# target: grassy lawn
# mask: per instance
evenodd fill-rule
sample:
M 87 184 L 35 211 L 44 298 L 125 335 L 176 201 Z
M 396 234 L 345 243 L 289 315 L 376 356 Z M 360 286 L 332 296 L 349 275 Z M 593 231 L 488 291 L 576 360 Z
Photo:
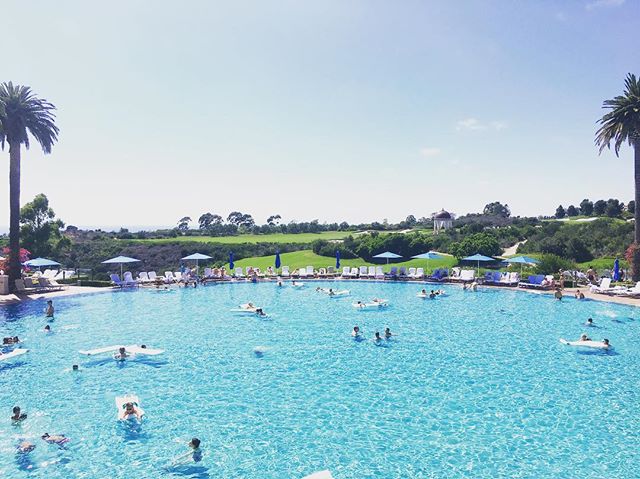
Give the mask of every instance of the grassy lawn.
M 615 258 L 609 258 L 605 257 L 603 258 L 597 258 L 591 261 L 586 262 L 582 263 L 577 263 L 579 268 L 585 271 L 591 266 L 598 271 L 606 269 L 610 270 L 613 269 Z M 625 270 L 629 268 L 629 265 L 627 261 L 619 257 L 620 263 L 620 267 L 625 269 Z
M 210 236 L 179 236 L 175 238 L 129 240 L 143 243 L 156 244 L 179 242 L 192 242 L 215 243 L 231 244 L 267 242 L 272 243 L 310 243 L 317 239 L 328 240 L 339 240 L 355 233 L 347 231 L 333 231 L 331 232 L 311 233 L 289 234 L 271 234 L 259 235 L 249 234 L 233 236 L 212 237 Z
M 455 258 L 447 256 L 442 259 L 434 260 L 414 260 L 386 265 L 386 263 L 369 263 L 361 259 L 340 259 L 341 267 L 348 266 L 352 267 L 378 265 L 383 266 L 384 271 L 388 271 L 392 266 L 423 267 L 426 271 L 430 271 L 436 268 L 447 267 L 452 267 L 457 262 Z M 322 267 L 335 266 L 335 258 L 322 256 L 317 255 L 310 250 L 304 250 L 295 252 L 280 254 L 282 265 L 289 266 L 290 271 L 301 267 L 312 266 L 316 269 Z M 234 261 L 235 267 L 241 267 L 245 268 L 249 266 L 257 267 L 264 271 L 268 266 L 274 266 L 275 260 L 275 255 L 270 256 L 256 257 Z

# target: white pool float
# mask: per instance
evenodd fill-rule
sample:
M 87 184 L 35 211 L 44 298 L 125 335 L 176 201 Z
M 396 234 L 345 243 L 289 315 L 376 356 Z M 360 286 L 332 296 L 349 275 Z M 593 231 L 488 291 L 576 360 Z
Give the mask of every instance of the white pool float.
M 330 471 L 328 470 L 323 470 L 304 477 L 301 479 L 333 479 L 333 477 Z
M 361 302 L 357 303 L 352 303 L 352 307 L 359 309 L 378 309 L 387 307 L 389 304 L 388 300 L 384 299 L 382 299 L 382 300 L 365 303 Z
M 590 340 L 586 341 L 569 341 L 561 338 L 560 341 L 563 344 L 570 346 L 577 347 L 581 347 L 593 349 L 599 349 L 606 350 L 611 349 L 611 344 L 605 344 L 601 341 L 594 341 Z
M 10 352 L 6 353 L 0 353 L 0 361 L 2 361 L 15 357 L 22 355 L 28 352 L 30 350 L 26 349 L 22 349 L 18 348 Z
M 294 284 L 293 282 L 291 285 L 292 287 L 299 288 L 305 287 L 305 283 L 301 282 L 297 282 Z
M 162 354 L 166 350 L 143 347 L 140 345 L 114 345 L 101 348 L 90 350 L 80 350 L 79 353 L 84 355 L 91 356 L 101 354 L 117 352 L 120 348 L 124 347 L 126 353 L 132 354 L 149 355 L 157 355 Z
M 139 398 L 135 395 L 127 395 L 123 396 L 115 397 L 115 401 L 117 409 L 117 414 L 118 420 L 122 421 L 132 419 L 137 419 L 137 416 L 133 415 L 125 415 L 125 407 L 127 403 L 133 403 L 140 413 L 141 418 L 145 414 L 144 410 L 140 407 L 140 403 Z
M 342 297 L 347 296 L 351 293 L 350 292 L 349 290 L 337 290 L 339 291 L 334 291 L 331 293 L 328 291 L 326 291 L 326 294 L 331 297 Z
M 429 293 L 422 293 L 420 292 L 415 295 L 420 298 L 425 298 L 429 297 Z

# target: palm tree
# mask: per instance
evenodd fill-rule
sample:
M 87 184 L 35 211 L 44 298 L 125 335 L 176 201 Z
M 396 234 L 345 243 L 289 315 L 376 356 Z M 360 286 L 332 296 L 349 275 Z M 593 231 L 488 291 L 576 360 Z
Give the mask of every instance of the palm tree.
M 603 101 L 603 108 L 611 110 L 599 120 L 601 126 L 596 133 L 595 143 L 599 148 L 600 153 L 613 142 L 615 154 L 619 156 L 620 147 L 627 141 L 634 151 L 635 204 L 639 204 L 640 198 L 640 81 L 630 72 L 625 80 L 625 88 L 623 94 L 612 99 Z M 634 212 L 635 218 L 634 241 L 636 249 L 640 246 L 640 207 Z M 640 280 L 640 255 L 634 253 L 632 268 L 634 281 Z
M 19 279 L 21 267 L 19 259 L 20 245 L 20 180 L 21 146 L 29 147 L 29 134 L 35 138 L 45 153 L 50 153 L 53 145 L 57 140 L 59 130 L 54 122 L 55 116 L 53 112 L 55 106 L 43 99 L 38 98 L 28 86 L 14 85 L 10 82 L 0 84 L 0 145 L 3 150 L 6 142 L 9 146 L 10 168 L 10 222 L 9 245 L 10 250 L 9 265 L 9 284 L 12 291 L 15 287 L 15 279 Z

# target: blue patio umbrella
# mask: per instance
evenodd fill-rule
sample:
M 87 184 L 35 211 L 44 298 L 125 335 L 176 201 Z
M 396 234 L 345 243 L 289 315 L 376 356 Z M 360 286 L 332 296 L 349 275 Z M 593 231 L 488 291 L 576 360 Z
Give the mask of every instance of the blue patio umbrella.
M 181 258 L 183 260 L 192 260 L 196 262 L 196 267 L 197 275 L 199 272 L 199 263 L 198 265 L 199 260 L 205 260 L 210 259 L 213 257 L 199 253 L 195 253 Z
M 434 251 L 428 251 L 428 252 L 413 256 L 411 257 L 414 259 L 424 259 L 428 260 L 435 259 L 439 259 L 443 257 L 442 255 Z
M 522 269 L 524 265 L 534 265 L 540 262 L 534 258 L 533 258 L 526 256 L 518 256 L 516 257 L 508 258 L 503 261 L 503 263 L 514 264 L 519 264 L 521 265 L 521 269 L 520 273 L 522 274 Z
M 339 270 L 340 268 L 340 251 L 338 250 L 336 250 L 336 270 Z
M 232 251 L 229 254 L 229 266 L 230 270 L 233 270 L 234 268 L 234 255 Z
M 49 259 L 38 257 L 39 258 L 32 259 L 27 261 L 23 263 L 25 266 L 34 267 L 38 267 L 38 268 L 50 266 L 60 266 L 60 263 L 57 262 Z
M 480 262 L 492 262 L 496 259 L 479 254 L 476 254 L 471 256 L 463 258 L 462 260 L 465 261 L 473 261 L 477 262 L 478 276 L 479 274 L 479 266 Z
M 372 257 L 375 258 L 380 258 L 385 259 L 387 260 L 387 264 L 389 263 L 389 259 L 395 259 L 402 258 L 402 256 L 396 254 L 388 251 L 376 255 Z
M 275 257 L 275 266 L 276 270 L 281 267 L 281 260 L 279 251 L 277 251 Z
M 103 260 L 102 264 L 120 264 L 121 271 L 121 275 L 120 275 L 122 278 L 123 270 L 123 264 L 136 262 L 140 262 L 141 261 L 137 259 L 124 256 L 118 256 L 104 261 Z
M 619 260 L 617 257 L 614 262 L 613 275 L 613 280 L 615 281 L 619 281 L 620 279 L 620 271 Z

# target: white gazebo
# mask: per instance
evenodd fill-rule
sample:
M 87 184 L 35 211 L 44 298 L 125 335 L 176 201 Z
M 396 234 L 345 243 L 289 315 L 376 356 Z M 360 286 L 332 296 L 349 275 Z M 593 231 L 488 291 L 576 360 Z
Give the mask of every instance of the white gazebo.
M 432 215 L 433 221 L 434 234 L 438 234 L 442 230 L 452 228 L 453 224 L 453 215 L 443 209 L 442 210 Z

